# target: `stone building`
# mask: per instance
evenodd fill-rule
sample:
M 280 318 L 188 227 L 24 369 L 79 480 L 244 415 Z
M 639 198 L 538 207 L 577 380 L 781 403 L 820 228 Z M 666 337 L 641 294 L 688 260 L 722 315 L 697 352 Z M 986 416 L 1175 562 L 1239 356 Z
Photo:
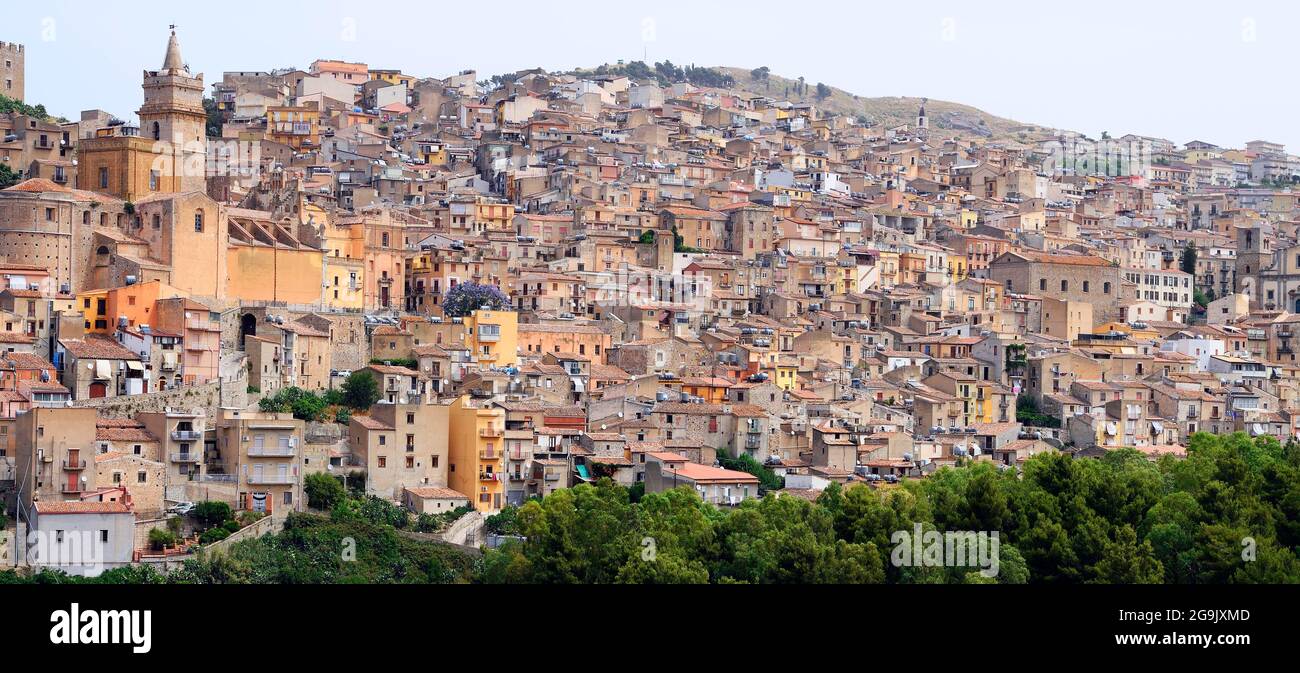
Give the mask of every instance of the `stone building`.
M 0 95 L 21 101 L 25 100 L 25 49 L 23 44 L 0 42 Z
M 989 277 L 1004 287 L 1008 293 L 1027 293 L 1059 300 L 1090 303 L 1094 306 L 1094 322 L 1102 324 L 1120 319 L 1119 305 L 1123 276 L 1120 267 L 1102 257 L 1082 255 L 1046 254 L 1023 252 L 1007 252 L 995 259 L 989 266 Z

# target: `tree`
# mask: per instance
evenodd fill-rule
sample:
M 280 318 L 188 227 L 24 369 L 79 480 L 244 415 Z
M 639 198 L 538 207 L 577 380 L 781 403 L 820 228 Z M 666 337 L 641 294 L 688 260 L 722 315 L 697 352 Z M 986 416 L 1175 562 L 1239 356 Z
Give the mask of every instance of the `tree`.
M 208 138 L 220 138 L 222 135 L 222 116 L 221 111 L 218 107 L 216 101 L 211 98 L 204 97 L 203 102 L 206 118 L 205 132 Z
M 321 472 L 309 475 L 304 478 L 303 484 L 304 492 L 307 496 L 309 506 L 315 509 L 324 510 L 331 510 L 336 503 L 347 497 L 347 492 L 340 480 L 329 474 Z
M 1182 271 L 1195 276 L 1198 256 L 1198 251 L 1193 243 L 1188 242 L 1182 253 L 1180 267 Z
M 364 371 L 358 371 L 351 374 L 344 382 L 342 386 L 343 400 L 347 407 L 356 410 L 367 410 L 379 401 L 381 395 L 378 383 L 370 372 Z
M 221 525 L 226 521 L 232 519 L 232 510 L 229 504 L 222 501 L 205 501 L 197 504 L 193 511 L 194 517 L 205 527 L 213 527 Z
M 480 309 L 493 310 L 507 310 L 511 307 L 509 299 L 497 286 L 468 282 L 459 284 L 449 290 L 443 300 L 442 305 L 445 314 L 450 317 L 462 317 L 467 316 Z
M 816 86 L 816 97 L 818 101 L 823 101 L 829 98 L 832 94 L 831 88 L 825 84 L 819 82 Z
M 21 178 L 18 173 L 14 171 L 6 164 L 0 164 L 0 189 L 8 188 L 19 183 Z

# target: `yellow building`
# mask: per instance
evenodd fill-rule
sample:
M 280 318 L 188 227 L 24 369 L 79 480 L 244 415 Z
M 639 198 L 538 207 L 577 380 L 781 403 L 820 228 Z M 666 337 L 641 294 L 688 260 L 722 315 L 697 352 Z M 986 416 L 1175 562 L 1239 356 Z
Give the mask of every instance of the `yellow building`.
M 302 106 L 267 106 L 267 126 L 266 135 L 269 140 L 286 145 L 298 151 L 319 147 L 320 110 L 315 102 Z
M 518 363 L 518 314 L 511 311 L 476 311 L 472 314 L 464 318 L 466 333 L 465 343 L 479 363 L 487 366 L 512 367 Z
M 787 391 L 795 390 L 798 386 L 797 376 L 798 370 L 797 365 L 781 363 L 775 367 L 775 385 Z
M 476 401 L 468 396 L 463 396 L 451 404 L 449 412 L 448 471 L 448 487 L 468 495 L 473 506 L 480 511 L 493 512 L 500 510 L 505 505 L 504 484 L 506 474 L 503 464 L 505 421 L 505 411 L 498 407 L 489 407 L 486 402 Z
M 343 228 L 335 226 L 333 218 L 320 206 L 300 196 L 299 209 L 300 224 L 312 226 L 318 234 L 318 241 L 323 250 L 323 266 L 321 284 L 323 293 L 322 300 L 326 306 L 331 308 L 360 310 L 364 309 L 365 266 L 361 255 L 353 256 L 353 252 L 364 251 L 364 239 L 359 237 L 364 233 L 358 228 L 351 227 Z
M 273 222 L 255 211 L 232 212 L 228 221 L 229 237 L 227 255 L 227 295 L 231 300 L 272 301 L 304 305 L 317 304 L 321 302 L 324 264 L 322 250 L 298 240 L 292 232 L 292 220 L 281 223 Z
M 380 69 L 370 69 L 369 74 L 371 81 L 381 80 L 393 85 L 403 85 L 408 87 L 412 86 L 415 80 L 412 76 L 402 74 L 400 70 Z

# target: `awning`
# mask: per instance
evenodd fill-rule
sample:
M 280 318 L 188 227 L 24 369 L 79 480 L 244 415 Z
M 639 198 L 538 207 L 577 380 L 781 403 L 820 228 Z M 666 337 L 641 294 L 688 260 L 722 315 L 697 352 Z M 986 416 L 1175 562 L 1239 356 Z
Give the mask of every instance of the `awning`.
M 135 371 L 143 371 L 143 365 L 138 361 L 129 360 L 125 362 L 128 370 Z
M 574 391 L 578 393 L 585 393 L 585 386 L 583 380 L 579 378 L 575 377 L 571 377 L 572 383 L 573 383 Z
M 178 353 L 174 351 L 163 351 L 162 355 L 163 357 L 163 363 L 164 367 L 170 370 L 175 370 L 178 358 Z
M 1161 422 L 1152 422 L 1151 424 L 1153 429 L 1156 434 L 1163 433 L 1164 427 Z
M 95 360 L 95 378 L 102 380 L 109 380 L 112 378 L 111 371 L 111 364 L 109 360 Z

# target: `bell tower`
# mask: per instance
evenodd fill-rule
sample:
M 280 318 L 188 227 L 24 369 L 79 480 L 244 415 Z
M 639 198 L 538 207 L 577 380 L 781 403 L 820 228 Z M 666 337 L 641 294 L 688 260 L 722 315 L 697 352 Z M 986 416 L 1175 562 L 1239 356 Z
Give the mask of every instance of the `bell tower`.
M 162 68 L 156 71 L 145 71 L 143 75 L 143 104 L 138 113 L 140 121 L 140 136 L 146 140 L 164 143 L 161 154 L 171 154 L 175 165 L 177 181 L 172 191 L 205 191 L 206 131 L 206 112 L 203 105 L 203 75 L 192 76 L 182 58 L 176 33 L 173 25 Z

